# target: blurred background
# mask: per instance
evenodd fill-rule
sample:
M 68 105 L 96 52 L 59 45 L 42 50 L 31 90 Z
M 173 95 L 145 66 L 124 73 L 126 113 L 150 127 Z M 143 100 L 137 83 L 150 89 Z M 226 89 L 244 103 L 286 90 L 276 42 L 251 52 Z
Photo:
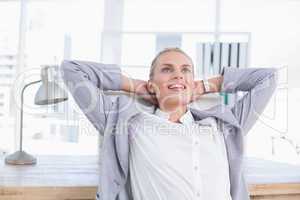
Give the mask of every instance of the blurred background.
M 251 0 L 85 0 L 0 0 L 0 154 L 8 154 L 18 149 L 20 112 L 19 106 L 20 90 L 26 83 L 40 78 L 40 68 L 45 65 L 56 66 L 64 59 L 88 60 L 98 62 L 119 64 L 126 75 L 146 80 L 148 76 L 150 64 L 157 51 L 168 46 L 179 46 L 191 56 L 196 66 L 196 77 L 200 79 L 204 76 L 217 75 L 223 66 L 238 67 L 280 67 L 279 86 L 264 112 L 247 137 L 246 156 L 273 160 L 300 165 L 300 136 L 297 117 L 300 110 L 300 61 L 299 57 L 300 47 L 300 2 L 296 0 L 267 0 L 263 1 Z M 47 106 L 34 105 L 34 99 L 39 83 L 28 87 L 24 95 L 24 122 L 23 129 L 24 137 L 23 148 L 31 154 L 40 155 L 98 155 L 99 135 L 79 109 L 70 95 L 67 101 Z M 206 101 L 208 107 L 212 103 L 219 97 L 230 105 L 236 97 L 217 96 Z M 62 82 L 58 75 L 57 82 Z

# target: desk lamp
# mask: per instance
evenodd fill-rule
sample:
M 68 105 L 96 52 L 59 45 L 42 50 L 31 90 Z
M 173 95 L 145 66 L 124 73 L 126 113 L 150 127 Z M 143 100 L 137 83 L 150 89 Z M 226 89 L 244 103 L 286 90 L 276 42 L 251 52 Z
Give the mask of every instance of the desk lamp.
M 50 75 L 53 68 L 58 66 L 43 66 L 41 70 L 41 80 L 34 81 L 29 83 L 24 86 L 21 92 L 21 101 L 20 124 L 20 131 L 19 150 L 9 155 L 5 159 L 5 163 L 15 165 L 29 165 L 36 164 L 37 161 L 36 158 L 29 154 L 24 151 L 22 146 L 23 144 L 23 109 L 24 93 L 25 89 L 29 86 L 37 83 L 42 82 L 42 84 L 38 90 L 35 96 L 35 105 L 48 105 L 57 103 L 68 100 L 67 92 L 60 87 L 55 81 L 51 79 Z

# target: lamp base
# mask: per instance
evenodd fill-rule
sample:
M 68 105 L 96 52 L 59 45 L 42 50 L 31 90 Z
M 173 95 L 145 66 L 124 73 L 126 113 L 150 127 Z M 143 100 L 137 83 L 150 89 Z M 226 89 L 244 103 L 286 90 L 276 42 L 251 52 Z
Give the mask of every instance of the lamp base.
M 24 151 L 17 151 L 14 153 L 9 155 L 5 158 L 5 162 L 6 164 L 17 165 L 31 165 L 36 164 L 37 161 L 35 157 L 32 156 Z

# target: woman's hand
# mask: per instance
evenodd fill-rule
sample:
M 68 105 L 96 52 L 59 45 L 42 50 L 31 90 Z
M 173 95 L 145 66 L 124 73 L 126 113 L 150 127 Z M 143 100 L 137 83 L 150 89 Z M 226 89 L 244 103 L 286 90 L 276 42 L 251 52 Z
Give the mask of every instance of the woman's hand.
M 205 92 L 203 84 L 203 81 L 201 80 L 196 80 L 198 81 L 194 81 L 195 85 L 195 87 L 192 92 L 192 96 L 190 102 L 190 103 L 194 101 L 196 101 L 201 98 L 201 97 Z
M 195 89 L 193 90 L 192 97 L 190 102 L 196 101 L 201 98 L 202 95 L 210 93 L 220 92 L 221 90 L 222 85 L 223 81 L 223 76 L 219 75 L 218 76 L 212 77 L 208 79 L 208 80 L 210 91 L 205 91 L 204 85 L 202 80 L 199 80 L 195 81 Z
M 132 79 L 122 75 L 122 87 L 121 85 L 122 90 L 131 93 L 133 93 L 139 96 L 145 100 L 155 105 L 158 105 L 158 102 L 156 96 L 148 90 L 147 85 L 147 81 L 136 79 Z
M 148 89 L 147 85 L 147 81 L 139 80 L 135 79 L 135 94 L 142 97 L 145 100 L 155 105 L 158 105 L 158 102 L 155 94 L 150 92 Z

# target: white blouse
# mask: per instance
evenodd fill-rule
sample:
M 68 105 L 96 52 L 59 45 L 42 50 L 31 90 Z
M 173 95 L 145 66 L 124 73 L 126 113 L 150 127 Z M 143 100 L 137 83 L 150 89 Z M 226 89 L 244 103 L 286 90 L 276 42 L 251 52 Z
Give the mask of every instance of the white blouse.
M 130 127 L 136 135 L 131 135 L 129 161 L 131 183 L 134 200 L 231 200 L 230 191 L 229 171 L 226 150 L 223 135 L 218 129 L 215 118 L 211 117 L 195 122 L 189 109 L 180 119 L 180 123 L 175 123 L 168 120 L 169 115 L 157 108 L 155 115 L 147 113 L 143 113 L 133 120 Z

